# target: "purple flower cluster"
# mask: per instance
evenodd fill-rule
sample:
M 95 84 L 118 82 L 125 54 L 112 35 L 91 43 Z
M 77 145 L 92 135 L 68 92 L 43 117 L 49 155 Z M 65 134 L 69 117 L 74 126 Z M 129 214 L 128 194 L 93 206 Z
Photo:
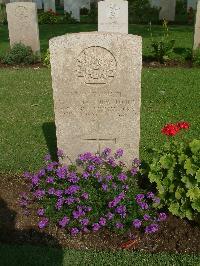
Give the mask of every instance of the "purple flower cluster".
M 109 208 L 113 208 L 117 206 L 121 201 L 121 200 L 125 198 L 125 193 L 123 192 L 122 191 L 119 195 L 114 198 L 114 200 L 110 201 L 108 205 Z

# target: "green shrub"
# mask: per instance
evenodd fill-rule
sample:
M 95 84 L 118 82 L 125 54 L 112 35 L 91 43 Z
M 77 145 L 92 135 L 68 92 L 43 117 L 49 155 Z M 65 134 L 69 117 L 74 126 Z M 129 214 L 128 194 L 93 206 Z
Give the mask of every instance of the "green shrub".
M 173 135 L 180 134 L 180 130 L 188 129 L 188 126 L 179 127 L 180 123 L 177 125 L 169 124 L 165 126 L 163 133 L 167 135 L 170 139 L 164 146 L 159 149 L 154 149 L 148 175 L 150 182 L 155 184 L 158 192 L 158 195 L 161 199 L 161 207 L 165 205 L 172 214 L 180 217 L 198 221 L 200 217 L 200 140 L 195 139 L 190 142 L 173 140 Z M 187 125 L 188 124 L 183 122 L 182 125 Z
M 161 63 L 163 63 L 167 60 L 169 59 L 169 55 L 173 52 L 175 43 L 175 40 L 171 39 L 169 39 L 169 30 L 167 24 L 167 23 L 164 19 L 163 24 L 163 35 L 160 40 L 155 40 L 153 37 L 151 29 L 151 25 L 150 23 L 151 41 L 151 45 L 153 49 L 153 54 L 155 57 L 155 59 Z
M 44 65 L 49 68 L 50 68 L 50 52 L 48 48 L 44 56 L 42 62 L 43 60 L 43 65 Z
M 6 8 L 5 4 L 0 4 L 0 24 L 7 24 Z
M 10 65 L 17 64 L 32 64 L 37 62 L 38 60 L 39 62 L 39 56 L 33 53 L 31 47 L 25 46 L 25 45 L 21 43 L 17 43 L 13 45 L 13 46 L 5 55 L 2 59 L 1 59 L 3 63 Z
M 59 20 L 57 14 L 53 12 L 51 10 L 47 12 L 40 12 L 38 15 L 38 23 L 41 24 L 57 24 Z

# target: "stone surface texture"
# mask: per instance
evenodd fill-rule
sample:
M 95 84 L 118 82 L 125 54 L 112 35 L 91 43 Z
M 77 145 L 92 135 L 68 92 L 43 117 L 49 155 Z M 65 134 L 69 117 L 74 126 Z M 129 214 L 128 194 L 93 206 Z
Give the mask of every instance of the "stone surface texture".
M 112 32 L 123 33 L 128 34 L 128 1 L 120 0 L 104 0 L 106 1 L 102 1 L 98 2 L 98 31 L 101 32 Z
M 168 21 L 174 21 L 175 19 L 176 4 L 176 0 L 160 0 L 160 5 L 161 9 L 159 15 L 159 19 L 161 20 L 166 19 Z
M 50 40 L 50 54 L 52 81 L 53 85 L 54 105 L 58 148 L 63 149 L 66 155 L 63 163 L 68 163 L 75 160 L 78 154 L 88 151 L 93 152 L 100 152 L 106 147 L 111 147 L 112 149 L 123 148 L 125 151 L 125 159 L 130 165 L 133 158 L 139 156 L 140 124 L 141 80 L 142 56 L 142 40 L 140 36 L 112 33 L 103 33 L 94 32 L 90 33 L 85 33 L 69 34 L 59 37 L 54 38 Z
M 194 44 L 193 48 L 195 49 L 200 48 L 200 1 L 198 1 L 196 15 L 195 31 L 194 36 Z
M 8 22 L 9 34 L 11 48 L 15 43 L 20 43 L 20 42 L 27 46 L 30 46 L 34 52 L 39 52 L 40 50 L 39 34 L 38 23 L 37 12 L 37 8 L 35 3 L 21 2 L 18 2 L 14 3 L 10 3 L 6 5 L 6 9 Z

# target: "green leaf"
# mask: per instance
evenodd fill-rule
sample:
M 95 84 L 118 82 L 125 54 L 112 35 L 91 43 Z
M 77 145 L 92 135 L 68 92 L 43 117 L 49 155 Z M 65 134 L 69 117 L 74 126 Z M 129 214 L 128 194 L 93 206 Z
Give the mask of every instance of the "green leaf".
M 162 167 L 162 168 L 166 169 L 170 169 L 172 166 L 173 168 L 176 163 L 174 156 L 175 155 L 167 154 L 163 156 L 159 159 L 161 160 L 159 161 Z
M 179 212 L 180 208 L 179 203 L 175 202 L 174 202 L 172 203 L 171 203 L 169 207 L 169 211 L 174 215 L 175 215 L 179 216 L 180 214 L 180 210 Z
M 196 184 L 197 183 L 192 177 L 188 176 L 183 176 L 181 180 L 185 185 L 186 188 L 188 189 L 193 188 Z
M 190 200 L 194 201 L 200 199 L 200 189 L 198 187 L 194 187 L 194 188 L 189 189 L 186 195 L 190 198 Z
M 196 178 L 197 182 L 199 182 L 200 184 L 200 168 L 196 173 L 195 180 Z
M 194 175 L 196 172 L 198 168 L 197 166 L 192 163 L 191 159 L 188 158 L 185 162 L 184 166 L 184 170 L 185 169 L 187 174 L 192 175 Z
M 191 149 L 192 153 L 196 154 L 196 153 L 200 152 L 200 140 L 194 139 L 189 145 Z
M 200 213 L 200 199 L 199 199 L 195 201 L 191 204 L 192 208 Z

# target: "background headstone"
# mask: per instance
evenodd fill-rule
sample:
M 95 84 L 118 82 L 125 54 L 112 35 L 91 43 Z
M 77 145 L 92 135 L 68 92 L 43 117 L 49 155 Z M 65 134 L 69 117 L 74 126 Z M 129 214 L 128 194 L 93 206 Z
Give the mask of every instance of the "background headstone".
M 55 117 L 58 147 L 64 151 L 66 155 L 64 163 L 75 160 L 76 156 L 83 152 L 89 151 L 94 152 L 101 151 L 106 147 L 110 147 L 114 149 L 122 147 L 125 151 L 125 160 L 130 164 L 133 158 L 139 156 L 140 124 L 141 79 L 142 57 L 142 44 L 141 37 L 131 35 L 112 33 L 101 33 L 95 32 L 89 33 L 68 34 L 60 37 L 50 39 L 50 52 L 51 70 L 53 86 Z
M 176 4 L 176 0 L 160 0 L 160 5 L 161 9 L 159 14 L 159 18 L 160 20 L 164 19 L 168 21 L 174 21 L 175 19 Z
M 191 7 L 194 11 L 195 10 L 197 9 L 197 4 L 198 0 L 188 0 L 187 3 L 187 9 L 188 11 Z
M 64 0 L 64 11 L 65 11 L 72 14 L 72 17 L 78 21 L 80 21 L 80 7 L 79 0 Z
M 123 33 L 128 34 L 128 1 L 120 0 L 104 0 L 106 1 L 102 1 L 98 2 L 98 31 L 101 32 L 112 32 Z
M 150 0 L 150 4 L 152 8 L 153 7 L 160 8 L 160 0 Z
M 21 2 L 18 2 L 14 3 L 10 3 L 6 5 L 7 18 L 8 22 L 9 34 L 11 48 L 15 43 L 20 43 L 20 42 L 26 45 L 26 46 L 30 46 L 34 52 L 39 52 L 40 50 L 39 33 L 38 27 L 37 10 L 36 5 L 35 3 Z
M 200 1 L 198 1 L 196 15 L 195 31 L 194 36 L 194 44 L 193 49 L 195 49 L 200 48 Z
M 44 0 L 43 4 L 44 2 L 44 12 L 46 12 L 50 10 L 53 10 L 51 11 L 56 12 L 55 1 L 56 0 Z

